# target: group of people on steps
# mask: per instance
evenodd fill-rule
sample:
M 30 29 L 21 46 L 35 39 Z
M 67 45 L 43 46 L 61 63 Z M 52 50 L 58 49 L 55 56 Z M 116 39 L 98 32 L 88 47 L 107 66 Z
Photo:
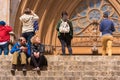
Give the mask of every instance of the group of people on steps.
M 22 32 L 21 36 L 16 43 L 15 43 L 10 51 L 10 52 L 13 56 L 12 61 L 12 67 L 11 71 L 15 71 L 18 63 L 18 59 L 20 59 L 22 67 L 23 67 L 22 70 L 25 71 L 27 70 L 26 66 L 28 62 L 32 67 L 33 65 L 33 70 L 40 70 L 43 66 L 47 67 L 48 65 L 46 57 L 44 56 L 45 48 L 45 44 L 44 46 L 41 42 L 38 34 L 36 34 L 38 30 L 38 22 L 39 16 L 36 15 L 33 11 L 28 8 L 26 8 L 22 16 L 20 16 L 20 20 L 22 23 Z M 58 33 L 58 38 L 61 44 L 62 48 L 62 54 L 64 55 L 66 54 L 65 47 L 67 47 L 70 55 L 74 54 L 73 53 L 71 46 L 71 42 L 73 38 L 73 27 L 72 23 L 69 19 L 68 17 L 68 13 L 65 11 L 64 10 L 61 14 L 61 18 L 58 22 L 56 28 L 56 29 Z M 106 55 L 107 52 L 110 57 L 112 54 L 112 44 L 113 38 L 112 34 L 115 30 L 114 23 L 109 19 L 109 15 L 108 12 L 104 12 L 103 14 L 103 18 L 101 22 L 100 21 L 99 29 L 102 34 L 101 38 L 102 46 L 102 55 Z M 9 32 L 13 31 L 12 30 L 12 27 L 8 26 L 4 21 L 0 21 L 0 55 L 2 54 L 2 51 L 4 51 L 4 55 L 8 55 L 9 51 L 9 47 L 10 36 Z M 30 58 L 30 61 L 27 60 Z

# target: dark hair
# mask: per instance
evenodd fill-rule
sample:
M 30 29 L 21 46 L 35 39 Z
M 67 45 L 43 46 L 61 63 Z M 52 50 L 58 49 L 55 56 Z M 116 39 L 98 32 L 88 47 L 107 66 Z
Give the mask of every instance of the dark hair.
M 61 14 L 62 18 L 64 15 L 68 16 L 68 13 L 65 11 L 64 10 Z
M 22 37 L 22 35 L 18 40 L 19 42 L 23 41 L 24 38 L 26 41 L 25 37 Z
M 108 12 L 104 12 L 103 15 L 104 18 L 108 18 L 108 14 L 109 16 Z
M 4 21 L 0 21 L 0 25 L 5 26 L 6 24 L 6 22 Z
M 23 40 L 21 38 L 17 40 L 21 42 Z
M 26 8 L 24 12 L 26 14 L 31 14 L 31 10 L 28 8 Z

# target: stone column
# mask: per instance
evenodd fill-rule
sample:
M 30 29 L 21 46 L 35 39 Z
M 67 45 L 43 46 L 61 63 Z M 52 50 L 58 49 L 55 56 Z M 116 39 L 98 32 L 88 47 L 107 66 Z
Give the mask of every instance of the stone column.
M 9 25 L 9 21 L 10 9 L 10 0 L 0 0 L 0 21 L 3 20 Z
M 14 28 L 15 21 L 17 12 L 20 4 L 21 0 L 10 0 L 10 26 L 12 26 Z M 19 22 L 19 19 L 18 20 Z

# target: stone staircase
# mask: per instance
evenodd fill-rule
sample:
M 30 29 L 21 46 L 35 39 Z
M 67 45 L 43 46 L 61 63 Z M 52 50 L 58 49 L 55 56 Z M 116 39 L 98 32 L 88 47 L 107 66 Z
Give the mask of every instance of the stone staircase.
M 15 75 L 12 75 L 10 70 L 11 68 L 11 61 L 12 57 L 11 55 L 9 56 L 0 56 L 0 80 L 120 80 L 120 56 L 115 55 L 111 57 L 105 56 L 91 56 L 93 55 L 88 56 L 82 55 L 64 56 L 58 55 L 59 56 L 52 55 L 48 55 L 46 56 L 48 60 L 48 69 L 46 70 L 42 70 L 39 72 L 33 71 L 31 70 L 27 71 L 26 75 L 21 71 L 17 71 L 16 70 Z

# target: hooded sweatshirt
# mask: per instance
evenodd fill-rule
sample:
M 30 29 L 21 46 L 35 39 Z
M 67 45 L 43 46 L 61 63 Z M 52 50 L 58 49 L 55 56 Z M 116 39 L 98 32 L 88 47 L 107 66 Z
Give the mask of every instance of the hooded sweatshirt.
M 33 28 L 34 21 L 39 19 L 39 17 L 35 14 L 32 15 L 24 14 L 20 17 L 20 20 L 23 24 L 22 29 L 22 33 L 31 32 L 35 31 L 34 30 L 34 26 Z
M 8 26 L 0 26 L 0 44 L 2 42 L 6 42 L 10 40 L 10 36 L 9 32 L 13 31 L 12 30 L 12 27 Z

